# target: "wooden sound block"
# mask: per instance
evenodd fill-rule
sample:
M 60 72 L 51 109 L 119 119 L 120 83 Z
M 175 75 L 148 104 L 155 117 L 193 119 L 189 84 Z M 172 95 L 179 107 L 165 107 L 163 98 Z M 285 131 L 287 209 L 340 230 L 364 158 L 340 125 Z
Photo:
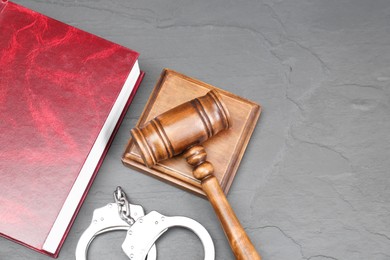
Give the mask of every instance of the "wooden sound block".
M 209 91 L 213 89 L 217 90 L 230 113 L 232 125 L 230 129 L 221 132 L 211 138 L 202 144 L 207 152 L 207 160 L 213 164 L 215 169 L 214 174 L 218 181 L 224 193 L 227 194 L 238 168 L 250 138 L 255 127 L 261 112 L 261 107 L 255 103 L 213 86 L 168 69 L 164 69 L 153 91 L 137 124 L 137 128 L 143 125 L 148 121 L 170 109 L 195 98 L 204 95 Z M 152 168 L 148 168 L 144 163 L 138 150 L 134 144 L 132 138 L 130 138 L 122 158 L 124 165 L 135 168 L 169 183 L 199 195 L 205 196 L 200 183 L 192 174 L 192 168 L 181 155 L 158 163 Z M 187 126 L 191 129 L 191 124 Z

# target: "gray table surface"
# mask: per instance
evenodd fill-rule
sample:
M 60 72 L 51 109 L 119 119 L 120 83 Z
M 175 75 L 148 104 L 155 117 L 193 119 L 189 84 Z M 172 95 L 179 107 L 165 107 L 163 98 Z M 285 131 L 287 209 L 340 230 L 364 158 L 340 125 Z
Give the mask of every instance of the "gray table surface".
M 129 129 L 133 128 L 163 67 L 167 67 L 209 83 L 261 104 L 264 110 L 255 130 L 228 196 L 230 202 L 241 222 L 264 259 L 309 259 L 314 260 L 337 259 L 390 259 L 390 20 L 390 1 L 322 1 L 318 0 L 210 1 L 128 1 L 124 0 L 104 1 L 78 0 L 47 1 L 35 0 L 15 0 L 19 3 L 57 19 L 141 52 L 140 65 L 146 75 L 63 247 L 58 259 L 74 259 L 74 253 L 78 239 L 91 220 L 93 210 L 112 201 L 112 193 L 117 185 L 122 185 L 133 203 L 142 204 L 146 211 L 156 210 L 166 215 L 183 215 L 196 219 L 205 226 L 212 236 L 216 249 L 216 259 L 233 259 L 229 245 L 209 203 L 205 200 L 123 166 L 120 159 L 129 135 Z M 182 229 L 172 229 L 157 242 L 158 259 L 202 259 L 202 246 L 195 235 Z M 124 232 L 113 232 L 96 239 L 91 245 L 89 259 L 127 259 L 121 250 Z M 0 259 L 51 259 L 0 237 Z

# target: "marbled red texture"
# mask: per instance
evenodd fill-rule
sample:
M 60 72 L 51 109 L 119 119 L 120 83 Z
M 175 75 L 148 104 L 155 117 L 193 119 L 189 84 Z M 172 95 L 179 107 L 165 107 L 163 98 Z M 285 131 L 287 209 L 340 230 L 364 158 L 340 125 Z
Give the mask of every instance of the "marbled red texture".
M 0 14 L 0 232 L 6 236 L 37 248 L 41 247 L 68 194 L 130 71 L 139 54 L 132 51 L 13 3 L 9 1 Z

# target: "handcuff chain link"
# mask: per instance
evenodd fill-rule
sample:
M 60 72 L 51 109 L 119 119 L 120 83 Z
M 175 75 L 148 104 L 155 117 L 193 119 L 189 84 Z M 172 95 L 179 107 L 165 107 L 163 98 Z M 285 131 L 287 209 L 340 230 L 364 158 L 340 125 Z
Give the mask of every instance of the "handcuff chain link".
M 114 194 L 114 199 L 116 203 L 118 206 L 118 213 L 121 219 L 128 223 L 129 225 L 133 225 L 135 222 L 135 220 L 131 217 L 130 212 L 130 206 L 129 202 L 126 197 L 126 195 L 122 188 L 119 186 L 118 186 L 115 191 Z

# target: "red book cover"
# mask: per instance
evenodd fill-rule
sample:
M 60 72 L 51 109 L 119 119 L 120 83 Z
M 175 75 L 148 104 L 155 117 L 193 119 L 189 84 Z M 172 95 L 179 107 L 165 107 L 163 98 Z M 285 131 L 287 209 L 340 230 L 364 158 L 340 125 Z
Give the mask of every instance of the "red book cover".
M 48 255 L 56 257 L 104 157 L 115 133 L 143 77 L 138 65 L 138 53 L 58 21 L 14 3 L 1 0 L 0 7 L 0 235 Z

